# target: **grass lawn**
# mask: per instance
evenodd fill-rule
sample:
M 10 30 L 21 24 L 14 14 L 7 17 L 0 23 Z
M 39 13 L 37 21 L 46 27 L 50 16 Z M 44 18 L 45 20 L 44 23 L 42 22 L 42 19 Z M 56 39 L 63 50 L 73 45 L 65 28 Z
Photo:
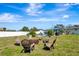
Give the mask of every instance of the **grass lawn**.
M 20 53 L 22 49 L 22 46 L 16 46 L 14 45 L 16 38 L 15 40 L 16 37 L 2 38 L 0 38 L 0 56 L 79 56 L 79 35 L 61 35 L 63 36 L 59 36 L 55 44 L 55 49 L 53 49 L 50 51 L 46 51 L 41 48 L 43 48 L 43 44 L 41 41 L 37 46 L 36 44 L 35 50 L 34 50 L 30 53 Z M 20 36 L 21 37 L 19 37 L 21 41 L 23 39 L 28 37 L 23 36 Z M 55 37 L 51 37 L 50 40 L 52 42 L 54 38 Z M 46 37 L 43 37 L 44 40 Z

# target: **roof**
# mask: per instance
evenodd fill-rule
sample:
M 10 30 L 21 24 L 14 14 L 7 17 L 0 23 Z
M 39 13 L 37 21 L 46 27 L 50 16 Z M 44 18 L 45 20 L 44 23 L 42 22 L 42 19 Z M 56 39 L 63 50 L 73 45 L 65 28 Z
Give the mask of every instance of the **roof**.
M 36 34 L 40 34 L 40 33 L 44 34 L 44 31 L 42 30 L 40 30 L 36 32 Z

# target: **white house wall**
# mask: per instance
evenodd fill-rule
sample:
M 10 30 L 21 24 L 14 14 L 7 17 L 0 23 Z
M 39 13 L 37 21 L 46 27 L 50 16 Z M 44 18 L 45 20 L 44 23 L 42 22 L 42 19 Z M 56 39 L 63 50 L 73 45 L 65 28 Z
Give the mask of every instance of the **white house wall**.
M 0 32 L 0 37 L 5 37 L 16 36 L 20 36 L 28 34 L 28 32 Z
M 15 36 L 19 36 L 26 35 L 30 32 L 9 32 L 5 31 L 7 32 L 3 31 L 3 33 L 2 30 L 0 33 L 0 37 L 6 37 Z M 37 31 L 36 34 L 38 35 L 40 32 L 41 31 Z M 43 31 L 42 33 L 44 33 Z

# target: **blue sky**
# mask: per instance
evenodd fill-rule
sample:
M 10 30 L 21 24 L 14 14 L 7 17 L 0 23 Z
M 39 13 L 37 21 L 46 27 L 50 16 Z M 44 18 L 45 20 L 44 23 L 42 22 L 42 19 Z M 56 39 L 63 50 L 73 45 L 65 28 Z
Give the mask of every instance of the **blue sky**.
M 16 29 L 16 30 L 20 29 L 24 26 L 26 26 L 30 28 L 32 27 L 36 27 L 40 29 L 47 29 L 52 27 L 52 25 L 58 24 L 62 24 L 66 25 L 71 24 L 79 24 L 79 4 L 77 3 L 0 3 L 0 27 L 5 27 L 9 29 Z

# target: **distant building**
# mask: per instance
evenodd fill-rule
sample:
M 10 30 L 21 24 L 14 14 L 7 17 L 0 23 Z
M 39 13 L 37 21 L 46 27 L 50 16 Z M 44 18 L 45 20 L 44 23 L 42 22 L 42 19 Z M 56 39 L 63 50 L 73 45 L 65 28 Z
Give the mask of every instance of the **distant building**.
M 5 31 L 12 32 L 16 32 L 16 30 L 11 29 L 13 30 L 9 29 L 3 28 L 0 28 L 0 31 Z
M 8 31 L 16 32 L 16 30 L 5 30 Z
M 36 31 L 36 35 L 39 37 L 45 36 L 45 32 L 44 34 L 45 31 L 43 30 L 38 30 L 40 31 Z
M 79 34 L 79 25 L 74 25 L 69 28 L 66 28 L 66 34 Z
M 60 35 L 64 33 L 61 32 L 61 28 L 54 28 L 54 36 L 56 32 L 57 33 Z
M 0 28 L 0 31 L 3 31 L 3 28 Z

